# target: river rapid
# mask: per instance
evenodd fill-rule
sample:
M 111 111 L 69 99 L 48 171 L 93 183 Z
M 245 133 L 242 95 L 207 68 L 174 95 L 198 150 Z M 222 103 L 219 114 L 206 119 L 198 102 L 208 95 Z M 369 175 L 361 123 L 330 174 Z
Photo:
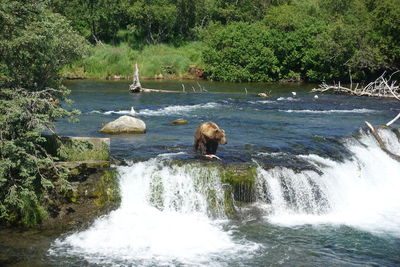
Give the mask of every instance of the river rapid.
M 143 81 L 144 87 L 181 91 L 177 93 L 128 94 L 129 82 L 74 81 L 65 83 L 72 92 L 70 97 L 75 103 L 70 107 L 81 110 L 80 122 L 73 124 L 63 121 L 57 122 L 57 132 L 62 135 L 111 137 L 111 156 L 127 161 L 127 166 L 118 166 L 122 199 L 120 208 L 98 219 L 86 230 L 62 235 L 38 232 L 27 234 L 8 232 L 10 245 L 2 245 L 3 251 L 9 255 L 7 263 L 59 266 L 320 266 L 400 266 L 400 164 L 381 150 L 373 138 L 363 131 L 365 119 L 375 125 L 383 125 L 400 112 L 400 104 L 398 100 L 366 98 L 325 94 L 316 96 L 309 91 L 314 85 L 294 84 L 238 84 L 184 81 Z M 244 216 L 236 220 L 229 220 L 224 216 L 222 207 L 217 207 L 221 212 L 210 216 L 207 201 L 207 190 L 216 190 L 216 203 L 223 203 L 223 186 L 216 170 L 203 168 L 194 164 L 172 165 L 171 160 L 192 163 L 204 161 L 199 155 L 192 153 L 194 131 L 199 123 L 212 120 L 227 132 L 228 144 L 220 146 L 217 152 L 223 163 L 236 164 L 255 163 L 257 176 L 254 203 L 243 209 Z M 130 112 L 131 106 L 148 127 L 145 135 L 105 135 L 98 132 L 102 125 Z M 391 130 L 381 130 L 380 134 L 392 152 L 400 154 L 399 136 Z M 155 183 L 162 185 L 161 206 L 154 204 L 152 189 Z M 172 126 L 171 121 L 181 118 L 188 120 L 188 124 Z M 271 91 L 271 98 L 259 98 L 255 93 Z

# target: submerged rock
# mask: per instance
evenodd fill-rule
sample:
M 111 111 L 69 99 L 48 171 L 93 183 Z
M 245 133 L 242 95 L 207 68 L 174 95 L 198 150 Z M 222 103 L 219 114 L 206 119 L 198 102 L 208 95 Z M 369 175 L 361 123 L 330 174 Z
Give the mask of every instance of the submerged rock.
M 189 123 L 187 122 L 189 121 L 182 118 L 178 119 L 177 119 L 171 122 L 171 124 L 176 125 L 185 124 Z
M 147 132 L 146 131 L 146 126 L 144 122 L 145 121 L 140 120 L 140 119 L 124 115 L 126 116 L 122 116 L 116 120 L 108 123 L 99 131 L 101 132 L 110 134 L 129 133 L 135 133 L 139 134 Z

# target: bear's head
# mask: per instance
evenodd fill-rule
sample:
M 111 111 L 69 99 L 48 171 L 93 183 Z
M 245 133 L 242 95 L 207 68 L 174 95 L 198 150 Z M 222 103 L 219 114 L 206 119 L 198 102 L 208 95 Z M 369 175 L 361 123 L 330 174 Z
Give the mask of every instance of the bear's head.
M 225 131 L 221 129 L 216 129 L 215 132 L 215 138 L 218 142 L 220 144 L 227 144 L 227 139 L 225 133 Z

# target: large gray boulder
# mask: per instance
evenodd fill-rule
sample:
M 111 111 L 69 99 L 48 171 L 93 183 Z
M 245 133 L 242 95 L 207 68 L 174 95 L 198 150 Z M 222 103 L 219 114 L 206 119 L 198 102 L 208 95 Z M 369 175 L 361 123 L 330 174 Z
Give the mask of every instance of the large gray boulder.
M 100 132 L 112 134 L 127 133 L 145 133 L 146 131 L 146 127 L 145 122 L 141 120 L 130 116 L 122 116 L 116 120 L 108 123 L 100 130 Z

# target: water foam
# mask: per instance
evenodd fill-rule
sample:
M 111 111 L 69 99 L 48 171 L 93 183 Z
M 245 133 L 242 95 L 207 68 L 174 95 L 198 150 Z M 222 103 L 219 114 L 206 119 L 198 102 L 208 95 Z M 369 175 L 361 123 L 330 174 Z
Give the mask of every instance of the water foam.
M 248 103 L 253 104 L 272 104 L 276 103 L 276 101 L 268 100 L 259 100 L 255 101 L 248 101 Z
M 218 103 L 212 102 L 208 102 L 210 103 L 191 105 L 174 105 L 154 110 L 150 109 L 145 109 L 137 111 L 137 115 L 152 116 L 178 115 L 187 115 L 187 113 L 201 109 L 211 109 L 220 108 L 224 106 L 224 105 Z M 128 115 L 132 112 L 129 110 L 118 110 L 102 111 L 94 110 L 90 112 L 91 113 L 109 115 L 115 114 L 124 115 Z
M 141 110 L 138 114 L 140 115 L 149 116 L 156 116 L 175 115 L 185 115 L 189 112 L 195 111 L 201 109 L 212 109 L 221 108 L 224 106 L 221 104 L 213 102 L 208 102 L 210 103 L 191 105 L 180 105 L 170 106 L 155 110 L 145 109 Z
M 267 206 L 271 212 L 266 218 L 273 223 L 289 226 L 308 224 L 326 224 L 347 225 L 375 233 L 385 233 L 400 236 L 400 195 L 397 191 L 400 187 L 400 164 L 382 151 L 374 139 L 369 135 L 363 134 L 360 140 L 349 139 L 346 145 L 353 155 L 351 159 L 341 162 L 337 162 L 314 155 L 300 156 L 320 170 L 322 174 L 312 171 L 304 171 L 297 173 L 288 168 L 278 167 L 268 170 L 259 169 L 259 200 L 263 203 L 271 203 Z M 398 150 L 400 146 L 398 139 L 388 133 L 393 146 Z M 268 188 L 267 194 L 260 188 Z
M 120 262 L 124 264 L 145 265 L 169 265 L 174 264 L 209 265 L 213 258 L 228 255 L 234 255 L 238 250 L 249 251 L 253 245 L 238 244 L 234 242 L 229 232 L 222 229 L 225 220 L 213 220 L 208 217 L 210 211 L 207 197 L 212 193 L 215 199 L 214 213 L 221 217 L 223 213 L 222 201 L 223 195 L 222 187 L 218 178 L 216 170 L 206 170 L 192 166 L 184 167 L 163 165 L 163 160 L 153 159 L 146 162 L 135 163 L 131 166 L 117 168 L 122 176 L 120 181 L 122 200 L 120 208 L 107 216 L 99 219 L 88 230 L 70 235 L 64 239 L 57 240 L 49 252 L 55 254 L 79 256 L 92 263 L 103 264 L 109 264 Z
M 281 110 L 279 111 L 290 113 L 310 113 L 320 114 L 343 113 L 375 113 L 378 111 L 369 109 L 361 108 L 363 109 L 340 110 Z
M 288 97 L 280 97 L 276 99 L 278 100 L 276 101 L 299 101 L 299 100 L 298 98 Z
M 129 115 L 131 114 L 131 110 L 121 110 L 113 111 L 115 110 L 108 111 L 104 111 L 104 112 L 96 110 L 94 110 L 88 113 L 100 114 L 109 115 L 116 114 L 125 115 Z

